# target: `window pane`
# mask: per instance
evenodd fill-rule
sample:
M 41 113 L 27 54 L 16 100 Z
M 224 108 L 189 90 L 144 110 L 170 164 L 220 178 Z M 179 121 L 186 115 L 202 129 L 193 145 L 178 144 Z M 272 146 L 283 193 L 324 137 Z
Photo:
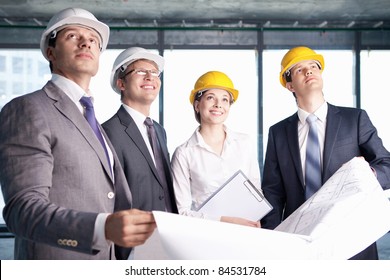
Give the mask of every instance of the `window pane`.
M 12 57 L 12 69 L 14 74 L 22 74 L 23 72 L 24 65 L 23 60 L 21 57 Z
M 116 58 L 122 50 L 106 50 L 101 54 L 99 64 L 99 68 L 98 72 L 91 80 L 90 89 L 94 96 L 94 105 L 95 109 L 96 117 L 100 123 L 102 123 L 112 117 L 116 113 L 119 108 L 121 104 L 120 99 L 120 94 L 117 93 L 112 89 L 110 81 L 112 67 L 114 62 Z
M 317 52 L 324 56 L 325 66 L 323 73 L 324 87 L 323 89 L 325 100 L 332 104 L 337 106 L 356 107 L 356 102 L 354 94 L 354 60 L 352 51 L 342 50 L 327 51 L 320 50 Z
M 30 92 L 33 87 L 34 90 L 42 87 L 50 76 L 49 63 L 44 58 L 39 50 L 12 50 L 2 49 L 0 52 L 0 66 L 2 74 L 0 77 L 0 109 L 8 102 L 15 97 Z M 43 64 L 46 67 L 42 67 Z
M 388 128 L 388 123 L 390 119 L 390 113 L 389 109 L 390 99 L 390 94 L 387 85 L 387 79 L 388 77 L 387 70 L 390 63 L 390 51 L 380 50 L 375 51 L 361 51 L 360 57 L 361 59 L 361 107 L 366 110 L 369 115 L 371 120 L 378 131 L 379 135 L 382 139 L 385 147 L 390 151 L 390 131 Z
M 268 131 L 270 126 L 287 117 L 294 113 L 296 109 L 295 99 L 291 93 L 281 85 L 279 81 L 280 63 L 287 50 L 265 50 L 263 53 L 263 148 L 264 154 L 263 158 L 265 158 L 265 154 L 268 140 Z
M 263 128 L 264 134 L 263 141 L 264 152 L 265 154 L 268 138 L 268 133 L 269 127 L 291 115 L 298 110 L 292 93 L 283 87 L 279 82 L 280 64 L 283 57 L 288 50 L 265 50 L 263 54 L 263 74 L 263 113 Z M 334 105 L 352 107 L 354 107 L 355 101 L 353 94 L 353 55 L 352 51 L 329 51 L 315 50 L 324 56 L 325 66 L 323 74 L 324 86 L 323 90 L 326 101 Z
M 40 50 L 10 50 L 2 49 L 0 52 L 0 71 L 3 73 L 0 76 L 0 109 L 13 98 L 37 89 L 42 87 L 50 76 L 49 64 L 43 57 Z M 2 193 L 0 191 L 0 224 L 4 224 L 2 212 L 4 205 Z M 41 65 L 45 65 L 44 71 Z
M 6 56 L 4 55 L 0 55 L 0 72 L 5 72 L 6 70 Z
M 215 70 L 226 73 L 232 80 L 234 85 L 239 91 L 239 96 L 236 103 L 232 105 L 226 124 L 230 129 L 240 132 L 243 132 L 251 135 L 255 146 L 257 141 L 258 109 L 257 107 L 258 101 L 256 52 L 252 50 L 171 50 L 164 53 L 166 64 L 164 75 L 164 126 L 167 132 L 168 138 L 168 147 L 171 154 L 174 152 L 175 148 L 187 140 L 195 130 L 198 125 L 195 119 L 193 109 L 189 99 L 190 92 L 193 88 L 196 81 L 201 75 L 208 71 Z

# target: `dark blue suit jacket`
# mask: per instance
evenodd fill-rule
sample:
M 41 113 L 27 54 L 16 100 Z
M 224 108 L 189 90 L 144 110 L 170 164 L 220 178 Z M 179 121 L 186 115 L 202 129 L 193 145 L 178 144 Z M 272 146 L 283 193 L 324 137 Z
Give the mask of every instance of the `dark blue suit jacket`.
M 271 212 L 261 220 L 262 228 L 273 229 L 305 202 L 305 188 L 299 149 L 298 136 L 298 116 L 296 112 L 295 114 L 272 126 L 269 130 L 269 134 L 263 175 L 262 188 L 265 195 L 274 208 Z M 323 155 L 323 165 L 322 182 L 324 183 L 345 163 L 357 156 L 363 156 L 370 165 L 376 172 L 378 181 L 384 189 L 390 188 L 390 154 L 383 145 L 381 140 L 378 136 L 377 131 L 364 110 L 353 108 L 339 107 L 328 104 L 326 131 Z M 374 259 L 378 258 L 375 243 L 367 249 L 355 257 L 358 259 Z

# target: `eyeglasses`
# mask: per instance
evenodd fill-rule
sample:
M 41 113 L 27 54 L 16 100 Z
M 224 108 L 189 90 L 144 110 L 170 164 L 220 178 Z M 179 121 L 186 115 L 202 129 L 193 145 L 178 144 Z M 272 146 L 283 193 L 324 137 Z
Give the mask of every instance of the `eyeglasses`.
M 137 75 L 141 76 L 145 76 L 149 73 L 151 76 L 156 77 L 160 77 L 161 73 L 159 70 L 155 70 L 137 69 L 132 69 L 124 75 L 123 75 L 122 79 L 123 78 L 130 74 L 134 72 Z

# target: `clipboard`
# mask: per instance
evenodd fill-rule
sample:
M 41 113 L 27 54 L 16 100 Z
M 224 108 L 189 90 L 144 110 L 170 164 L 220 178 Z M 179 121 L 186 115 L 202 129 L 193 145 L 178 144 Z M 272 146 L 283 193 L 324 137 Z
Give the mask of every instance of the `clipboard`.
M 252 183 L 241 170 L 239 170 L 230 178 L 204 202 L 200 205 L 196 211 L 204 213 L 213 216 L 227 216 L 243 218 L 254 221 L 258 221 L 271 211 L 273 207 L 271 205 L 264 196 Z

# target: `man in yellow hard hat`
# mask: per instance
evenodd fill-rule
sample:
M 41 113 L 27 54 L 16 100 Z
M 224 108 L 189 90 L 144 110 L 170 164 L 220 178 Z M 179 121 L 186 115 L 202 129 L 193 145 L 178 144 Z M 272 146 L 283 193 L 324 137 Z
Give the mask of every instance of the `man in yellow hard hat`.
M 383 189 L 390 189 L 390 154 L 385 148 L 366 112 L 360 109 L 334 106 L 326 102 L 324 98 L 322 72 L 325 68 L 324 57 L 304 45 L 290 49 L 281 61 L 280 84 L 294 95 L 298 108 L 296 113 L 274 125 L 269 130 L 269 135 L 264 167 L 262 186 L 263 192 L 274 208 L 261 222 L 264 228 L 273 229 L 277 226 L 309 198 L 345 163 L 355 157 L 363 157 L 370 165 Z M 375 243 L 362 252 L 351 259 L 379 259 Z
M 91 80 L 98 70 L 100 54 L 107 46 L 110 28 L 85 9 L 69 8 L 61 11 L 53 16 L 41 37 L 41 50 L 44 56 L 50 63 L 52 74 L 50 81 L 41 89 L 14 99 L 4 106 L 0 114 L 0 181 L 5 202 L 3 214 L 8 228 L 15 236 L 14 259 L 65 259 L 106 260 L 118 258 L 127 259 L 131 247 L 141 244 L 151 235 L 156 227 L 152 213 L 132 208 L 132 197 L 114 148 L 93 114 L 92 95 L 89 86 Z

